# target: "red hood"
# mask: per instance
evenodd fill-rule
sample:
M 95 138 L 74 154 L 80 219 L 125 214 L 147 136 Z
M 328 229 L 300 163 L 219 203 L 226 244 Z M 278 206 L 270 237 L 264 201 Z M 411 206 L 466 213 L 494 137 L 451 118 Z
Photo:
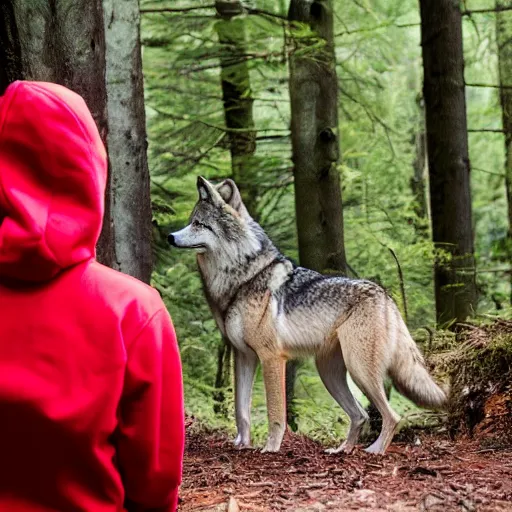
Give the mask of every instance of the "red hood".
M 18 81 L 10 85 L 0 100 L 0 279 L 40 282 L 49 280 L 63 270 L 80 262 L 94 257 L 103 217 L 107 162 L 105 150 L 95 123 L 83 99 L 64 87 L 50 83 Z

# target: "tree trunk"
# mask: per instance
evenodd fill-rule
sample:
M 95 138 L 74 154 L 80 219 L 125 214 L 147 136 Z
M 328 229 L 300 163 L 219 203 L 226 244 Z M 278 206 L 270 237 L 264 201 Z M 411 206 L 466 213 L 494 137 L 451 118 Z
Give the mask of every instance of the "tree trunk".
M 138 0 L 126 0 L 122 2 L 111 0 L 104 0 L 104 9 L 106 48 L 106 84 L 108 95 L 108 150 L 111 173 L 110 192 L 111 216 L 115 233 L 114 242 L 114 268 L 148 283 L 150 282 L 152 267 L 152 240 L 150 187 L 149 172 L 146 153 L 146 135 L 142 65 L 140 39 L 140 13 Z
M 231 378 L 231 363 L 233 350 L 231 344 L 226 340 L 224 338 L 218 348 L 217 369 L 215 383 L 215 387 L 216 391 L 213 396 L 214 400 L 214 404 L 213 408 L 215 413 L 227 417 L 228 415 L 228 408 L 226 402 L 226 395 L 225 391 L 230 388 Z
M 216 23 L 216 29 L 222 49 L 220 56 L 222 93 L 226 125 L 229 130 L 229 136 L 233 178 L 239 187 L 241 192 L 242 198 L 251 216 L 257 219 L 257 202 L 258 198 L 257 167 L 254 155 L 256 148 L 256 134 L 253 116 L 253 100 L 250 85 L 250 76 L 246 58 L 245 23 L 244 19 L 235 17 L 244 11 L 240 0 L 217 0 L 215 4 L 217 12 L 222 19 Z
M 290 80 L 292 156 L 294 168 L 295 201 L 298 233 L 299 255 L 301 265 L 322 272 L 346 272 L 346 264 L 343 233 L 343 214 L 339 171 L 337 167 L 339 156 L 339 145 L 337 104 L 338 90 L 335 62 L 333 27 L 333 4 L 331 0 L 291 0 L 288 16 L 291 23 L 289 64 L 290 68 Z M 310 28 L 310 32 L 304 37 L 304 27 Z
M 296 215 L 300 264 L 320 272 L 335 272 L 346 273 L 346 264 L 343 229 L 343 213 L 340 180 L 337 164 L 339 159 L 338 96 L 333 30 L 333 2 L 329 0 L 291 0 L 288 15 L 290 23 L 289 83 L 291 106 L 291 129 Z M 292 428 L 296 428 L 297 420 L 293 404 L 295 380 L 299 361 L 290 361 L 287 365 L 287 398 L 288 422 Z M 305 37 L 304 28 L 310 29 Z
M 499 75 L 499 79 L 501 87 L 500 92 L 500 96 L 502 111 L 502 121 L 505 138 L 505 181 L 508 205 L 508 224 L 507 249 L 509 257 L 509 261 L 512 261 L 512 11 L 496 12 L 496 36 L 498 51 Z M 498 0 L 496 3 L 496 8 L 512 8 L 512 0 Z M 510 300 L 512 304 L 512 275 L 511 278 L 511 293 Z
M 256 149 L 256 132 L 253 117 L 253 100 L 250 85 L 250 76 L 246 58 L 245 19 L 235 17 L 243 13 L 242 3 L 238 0 L 216 0 L 215 5 L 217 13 L 221 19 L 215 25 L 221 47 L 220 57 L 222 94 L 226 127 L 227 127 L 230 146 L 232 175 L 240 190 L 244 203 L 252 217 L 258 220 L 257 202 L 258 198 L 257 168 L 254 156 Z M 232 351 L 227 340 L 223 339 L 219 348 L 216 387 L 224 389 L 231 380 L 231 359 Z M 225 394 L 220 389 L 216 394 L 215 412 L 226 415 Z
M 470 166 L 468 152 L 467 127 L 464 82 L 464 67 L 462 43 L 462 22 L 458 0 L 420 0 L 423 62 L 424 70 L 424 93 L 426 112 L 427 144 L 428 148 L 433 241 L 438 249 L 442 249 L 450 256 L 449 261 L 437 257 L 435 267 L 436 320 L 441 324 L 453 321 L 461 321 L 473 314 L 477 304 L 473 242 L 470 184 Z
M 0 95 L 2 95 L 9 84 L 24 77 L 23 72 L 21 58 L 21 48 L 18 31 L 13 2 L 15 0 L 5 0 L 0 5 Z
M 428 234 L 427 225 L 428 215 L 427 196 L 426 183 L 427 167 L 428 163 L 427 158 L 427 145 L 425 129 L 425 121 L 423 99 L 419 94 L 416 101 L 417 107 L 417 117 L 412 141 L 415 147 L 415 158 L 413 164 L 413 175 L 411 179 L 411 188 L 415 201 L 414 209 L 416 216 L 416 220 L 415 225 L 417 234 L 423 238 L 426 238 Z

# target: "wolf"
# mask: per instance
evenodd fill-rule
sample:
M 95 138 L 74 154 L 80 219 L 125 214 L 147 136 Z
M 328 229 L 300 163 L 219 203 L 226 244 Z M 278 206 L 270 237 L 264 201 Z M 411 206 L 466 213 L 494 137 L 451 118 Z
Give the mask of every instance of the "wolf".
M 384 381 L 388 376 L 398 391 L 418 405 L 434 409 L 442 408 L 447 400 L 446 394 L 433 380 L 425 367 L 423 357 L 411 336 L 395 303 L 382 287 L 368 280 L 329 276 L 295 265 L 279 252 L 261 227 L 248 213 L 236 184 L 230 178 L 216 185 L 198 176 L 197 185 L 199 197 L 186 227 L 168 235 L 169 244 L 177 248 L 197 251 L 197 262 L 207 301 L 220 331 L 234 348 L 236 438 L 233 444 L 240 448 L 250 447 L 250 421 L 252 388 L 257 363 L 261 362 L 265 388 L 268 419 L 268 436 L 263 452 L 279 452 L 286 428 L 285 391 L 285 361 L 291 358 L 314 356 L 318 372 L 325 387 L 350 418 L 350 423 L 346 440 L 330 453 L 349 452 L 355 447 L 368 415 L 350 391 L 347 381 L 347 373 L 382 415 L 382 429 L 376 441 L 367 448 L 366 452 L 383 454 L 390 444 L 401 418 L 390 406 L 385 394 Z

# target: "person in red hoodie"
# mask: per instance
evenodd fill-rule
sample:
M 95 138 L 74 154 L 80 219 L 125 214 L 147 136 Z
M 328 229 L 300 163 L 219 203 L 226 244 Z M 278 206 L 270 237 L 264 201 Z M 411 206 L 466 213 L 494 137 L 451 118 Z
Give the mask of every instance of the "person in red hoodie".
M 144 283 L 99 264 L 95 259 L 95 248 L 102 224 L 107 163 L 105 150 L 90 112 L 81 97 L 60 85 L 19 81 L 10 85 L 0 100 L 0 511 L 61 512 L 173 511 L 177 508 L 178 489 L 181 479 L 184 438 L 184 417 L 181 364 L 173 324 L 158 293 Z

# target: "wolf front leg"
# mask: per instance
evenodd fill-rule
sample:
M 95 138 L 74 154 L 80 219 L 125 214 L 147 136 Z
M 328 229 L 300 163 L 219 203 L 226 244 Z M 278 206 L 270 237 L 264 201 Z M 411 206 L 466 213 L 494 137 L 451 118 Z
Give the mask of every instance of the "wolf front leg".
M 266 401 L 268 417 L 268 435 L 267 442 L 262 452 L 275 452 L 279 451 L 284 435 L 286 428 L 285 382 L 285 360 L 281 358 L 262 360 L 263 373 L 266 395 Z
M 235 410 L 237 430 L 237 436 L 233 444 L 239 448 L 248 448 L 251 444 L 250 434 L 251 412 L 251 402 L 254 377 L 258 361 L 256 353 L 248 347 L 243 351 L 235 349 Z

